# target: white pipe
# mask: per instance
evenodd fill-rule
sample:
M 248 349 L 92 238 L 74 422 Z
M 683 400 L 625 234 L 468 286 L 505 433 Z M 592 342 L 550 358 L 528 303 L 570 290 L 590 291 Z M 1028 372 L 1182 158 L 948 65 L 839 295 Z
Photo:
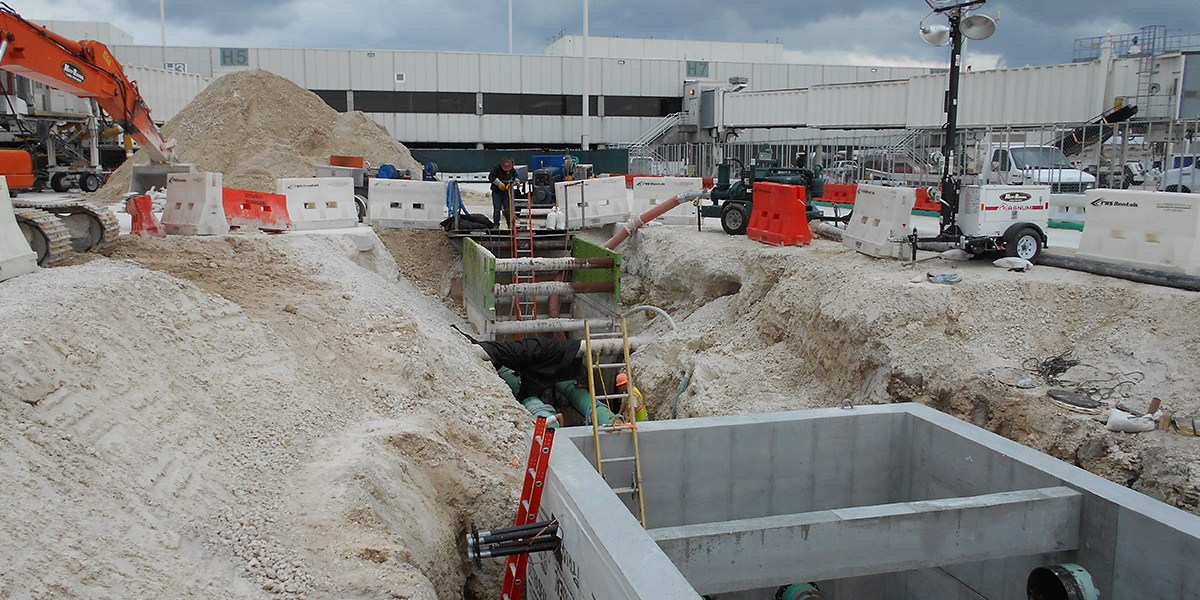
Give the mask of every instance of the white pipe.
M 635 312 L 646 310 L 647 311 L 651 311 L 659 313 L 667 319 L 673 331 L 678 329 L 677 328 L 676 324 L 671 316 L 665 311 L 659 307 L 648 305 L 638 305 L 622 313 L 620 317 L 625 317 Z
M 508 53 L 513 55 L 513 7 L 512 0 L 509 0 L 508 5 L 508 23 L 509 31 L 508 29 L 509 38 Z

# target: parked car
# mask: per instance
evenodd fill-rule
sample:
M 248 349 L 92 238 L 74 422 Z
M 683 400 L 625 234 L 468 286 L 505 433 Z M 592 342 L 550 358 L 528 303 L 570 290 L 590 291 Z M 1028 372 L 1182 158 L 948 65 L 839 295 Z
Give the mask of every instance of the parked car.
M 1184 167 L 1166 170 L 1162 174 L 1158 189 L 1161 191 L 1173 192 L 1192 193 L 1200 192 L 1200 171 L 1197 171 L 1197 164 L 1194 162 Z

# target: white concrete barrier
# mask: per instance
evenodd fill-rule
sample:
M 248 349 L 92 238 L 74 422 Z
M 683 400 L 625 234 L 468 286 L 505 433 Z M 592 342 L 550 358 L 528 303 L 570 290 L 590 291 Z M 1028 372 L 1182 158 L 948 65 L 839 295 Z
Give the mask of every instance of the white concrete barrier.
M 221 235 L 229 232 L 230 228 L 225 215 L 223 201 L 223 175 L 219 173 L 177 173 L 167 175 L 167 201 L 162 215 L 161 222 L 166 233 L 172 235 Z
M 358 222 L 357 209 L 354 200 L 353 179 L 346 177 L 335 177 L 331 178 L 290 178 L 277 180 L 277 193 L 286 196 L 288 213 L 293 222 L 292 230 L 308 230 L 356 227 Z
M 1085 222 L 1087 205 L 1085 194 L 1050 194 L 1051 213 L 1049 217 L 1049 221 L 1072 223 L 1081 225 Z
M 16 221 L 12 206 L 6 181 L 4 177 L 0 177 L 0 282 L 36 270 L 37 255 L 31 248 Z
M 903 238 L 911 233 L 912 212 L 916 199 L 916 189 L 859 184 L 855 201 L 852 218 L 843 235 L 843 246 L 876 257 L 904 258 L 906 245 L 900 242 L 892 242 L 892 238 Z
M 633 185 L 633 205 L 631 209 L 632 214 L 640 215 L 675 196 L 682 193 L 702 190 L 703 178 L 681 177 L 635 177 Z M 668 224 L 695 225 L 697 209 L 695 205 L 689 202 L 675 207 L 655 220 Z
M 630 212 L 624 177 L 608 177 L 567 182 L 557 182 L 554 187 L 558 205 L 567 215 L 568 228 L 594 227 L 627 221 Z
M 446 183 L 408 180 L 370 179 L 368 194 L 368 218 L 371 225 L 387 228 L 440 229 L 440 222 L 446 218 Z
M 1098 189 L 1088 191 L 1087 219 L 1076 255 L 1080 257 L 1196 276 L 1200 276 L 1200 246 L 1197 242 L 1197 235 L 1200 230 L 1200 195 L 1163 192 Z

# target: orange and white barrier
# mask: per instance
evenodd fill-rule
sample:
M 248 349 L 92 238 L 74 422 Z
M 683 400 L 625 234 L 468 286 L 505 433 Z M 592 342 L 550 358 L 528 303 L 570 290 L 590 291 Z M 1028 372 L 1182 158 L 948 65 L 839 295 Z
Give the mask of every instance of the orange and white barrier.
M 902 258 L 905 245 L 894 240 L 903 238 L 910 234 L 913 208 L 916 198 L 916 189 L 910 188 L 890 187 L 860 184 L 857 188 L 853 214 L 843 235 L 843 246 L 876 257 L 887 257 Z
M 37 255 L 31 248 L 16 221 L 12 206 L 6 181 L 0 176 L 0 281 L 31 272 L 36 269 Z
M 162 237 L 166 236 L 166 231 L 153 212 L 153 201 L 149 193 L 127 198 L 125 205 L 126 212 L 131 215 L 131 233 L 143 237 Z
M 286 197 L 282 195 L 230 188 L 223 188 L 223 204 L 227 220 L 231 227 L 253 227 L 268 231 L 285 231 L 291 228 L 291 221 L 287 209 Z
M 175 173 L 167 175 L 167 200 L 161 220 L 163 227 L 167 234 L 178 235 L 218 235 L 228 233 L 230 228 L 225 216 L 222 198 L 222 173 Z
M 773 245 L 808 245 L 812 240 L 812 235 L 808 225 L 806 206 L 807 191 L 806 187 L 765 182 L 755 182 L 753 190 L 753 209 L 746 231 L 747 238 Z
M 683 193 L 702 190 L 703 180 L 697 177 L 633 177 L 633 196 L 631 212 L 635 214 L 642 214 L 678 195 Z M 655 220 L 667 224 L 695 225 L 697 218 L 697 209 L 694 204 L 682 203 Z
M 357 209 L 354 199 L 353 179 L 348 177 L 332 177 L 328 178 L 294 178 L 278 179 L 276 183 L 277 193 L 285 196 L 288 215 L 292 222 L 292 230 L 313 230 L 357 227 L 358 221 Z
M 623 222 L 631 216 L 624 177 L 609 177 L 555 183 L 555 192 L 558 205 L 567 215 L 568 228 L 588 228 Z
M 1200 242 L 1196 239 L 1200 230 L 1200 195 L 1163 192 L 1097 189 L 1086 191 L 1087 217 L 1076 256 L 1091 259 L 1196 276 L 1200 276 Z
M 446 182 L 379 179 L 370 179 L 368 195 L 368 217 L 371 225 L 387 228 L 430 229 L 441 229 L 440 222 L 446 218 Z

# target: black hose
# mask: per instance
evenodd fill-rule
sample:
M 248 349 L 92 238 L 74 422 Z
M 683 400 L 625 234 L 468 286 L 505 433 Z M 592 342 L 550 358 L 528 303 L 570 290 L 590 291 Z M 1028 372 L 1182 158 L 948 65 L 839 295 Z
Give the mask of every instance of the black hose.
M 1036 264 L 1085 272 L 1100 275 L 1114 277 L 1136 282 L 1169 287 L 1191 291 L 1200 291 L 1200 277 L 1129 266 L 1093 260 L 1043 253 L 1037 260 Z

